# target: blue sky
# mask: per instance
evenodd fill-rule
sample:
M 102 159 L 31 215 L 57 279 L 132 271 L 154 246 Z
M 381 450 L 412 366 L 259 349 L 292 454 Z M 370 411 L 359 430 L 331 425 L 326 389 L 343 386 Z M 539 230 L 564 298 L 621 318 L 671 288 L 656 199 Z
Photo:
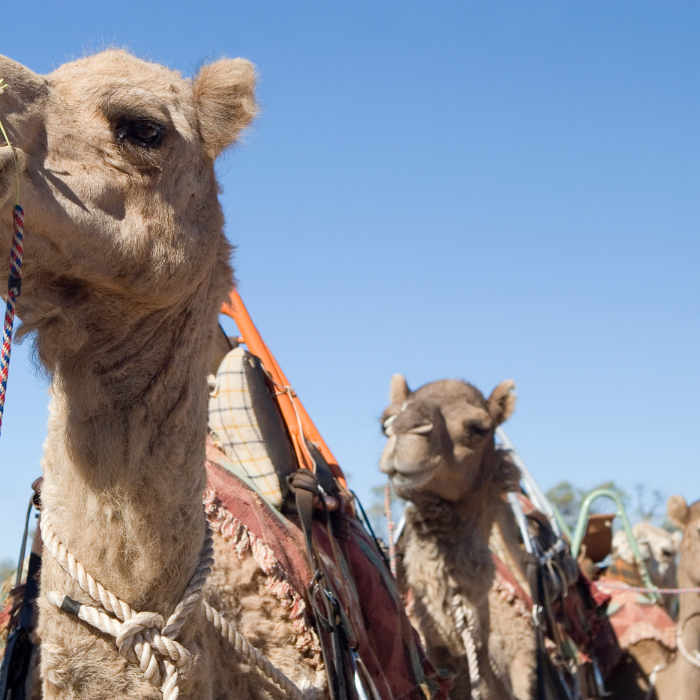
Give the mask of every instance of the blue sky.
M 115 44 L 191 75 L 200 63 L 223 55 L 247 57 L 259 66 L 262 115 L 241 146 L 219 163 L 227 235 L 237 245 L 236 264 L 241 293 L 264 336 L 360 494 L 382 481 L 376 465 L 384 442 L 378 428 L 392 372 L 405 373 L 411 386 L 446 377 L 468 379 L 487 393 L 504 378 L 515 378 L 520 401 L 507 430 L 544 489 L 565 478 L 584 489 L 611 478 L 632 493 L 636 482 L 695 500 L 700 496 L 697 365 L 700 237 L 700 6 L 692 2 L 657 1 L 447 2 L 186 2 L 52 3 L 27 0 L 6 9 L 0 52 L 42 73 L 72 58 Z M 0 558 L 15 556 L 30 483 L 38 473 L 46 420 L 46 381 L 31 364 L 29 345 L 14 348 L 0 451 Z

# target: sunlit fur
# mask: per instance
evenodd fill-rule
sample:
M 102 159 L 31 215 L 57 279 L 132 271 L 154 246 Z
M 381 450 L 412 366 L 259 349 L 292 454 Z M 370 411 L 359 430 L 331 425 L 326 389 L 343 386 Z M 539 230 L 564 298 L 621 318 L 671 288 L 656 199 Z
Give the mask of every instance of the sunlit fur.
M 0 74 L 9 85 L 0 99 L 0 114 L 22 165 L 20 200 L 26 211 L 24 284 L 18 310 L 25 335 L 31 334 L 44 367 L 52 377 L 50 417 L 43 464 L 45 479 L 42 497 L 60 539 L 98 581 L 137 610 L 157 611 L 167 618 L 177 604 L 196 565 L 204 533 L 203 505 L 208 371 L 218 310 L 233 282 L 213 159 L 234 141 L 255 115 L 254 68 L 245 60 L 223 60 L 204 67 L 193 80 L 117 49 L 69 63 L 43 77 L 6 58 L 0 58 Z M 56 590 L 88 603 L 87 598 L 47 554 L 44 558 L 40 607 L 43 689 L 46 698 L 160 698 L 160 691 L 146 683 L 140 670 L 120 657 L 114 643 L 48 603 L 42 592 Z M 296 651 L 294 627 L 251 557 L 240 560 L 228 545 L 216 540 L 218 567 L 212 576 L 208 594 L 235 625 L 261 631 L 269 658 L 300 684 L 316 682 L 317 663 Z M 181 684 L 182 697 L 202 699 L 264 697 L 258 672 L 243 666 L 196 610 L 183 630 L 182 639 L 197 656 L 192 672 Z M 167 134 L 160 148 L 147 149 L 114 140 L 115 123 L 124 118 L 151 119 L 167 127 Z M 11 208 L 14 203 L 15 161 L 0 147 L 0 259 L 6 259 L 11 236 Z

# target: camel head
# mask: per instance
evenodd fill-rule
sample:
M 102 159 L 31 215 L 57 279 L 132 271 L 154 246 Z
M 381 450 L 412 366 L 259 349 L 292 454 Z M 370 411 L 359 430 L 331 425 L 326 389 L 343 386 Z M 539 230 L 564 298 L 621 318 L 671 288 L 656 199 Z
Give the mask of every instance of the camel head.
M 454 380 L 442 380 L 427 384 L 415 391 L 410 391 L 403 375 L 394 375 L 391 382 L 389 407 L 385 410 L 381 420 L 388 440 L 380 461 L 380 470 L 389 476 L 397 492 L 401 497 L 413 500 L 422 493 L 429 493 L 450 501 L 460 501 L 466 494 L 478 491 L 484 479 L 493 477 L 485 467 L 496 463 L 494 430 L 512 414 L 515 405 L 514 384 L 510 379 L 498 385 L 487 400 L 478 389 L 465 382 Z
M 224 294 L 231 286 L 230 249 L 223 234 L 223 219 L 217 195 L 213 160 L 234 141 L 255 115 L 254 69 L 245 59 L 223 60 L 204 66 L 191 81 L 160 65 L 143 61 L 122 50 L 110 50 L 65 64 L 44 77 L 0 55 L 0 76 L 7 85 L 0 97 L 0 116 L 13 147 L 0 146 L 0 260 L 8 259 L 17 181 L 20 202 L 25 211 L 25 254 L 24 281 L 18 311 L 29 331 L 53 324 L 82 300 L 99 298 L 105 311 L 119 298 L 148 312 L 173 307 L 205 285 Z
M 680 533 L 670 533 L 664 529 L 656 527 L 648 522 L 644 521 L 633 525 L 633 534 L 652 581 L 656 586 L 669 588 L 676 586 L 677 574 L 676 557 L 680 548 Z M 621 558 L 630 564 L 635 564 L 634 554 L 624 529 L 614 534 L 612 548 L 612 558 Z
M 684 587 L 691 586 L 700 586 L 700 500 L 688 506 L 683 496 L 671 496 L 668 501 L 667 512 L 669 521 L 681 530 L 683 537 L 680 549 L 680 558 L 678 570 L 679 586 Z

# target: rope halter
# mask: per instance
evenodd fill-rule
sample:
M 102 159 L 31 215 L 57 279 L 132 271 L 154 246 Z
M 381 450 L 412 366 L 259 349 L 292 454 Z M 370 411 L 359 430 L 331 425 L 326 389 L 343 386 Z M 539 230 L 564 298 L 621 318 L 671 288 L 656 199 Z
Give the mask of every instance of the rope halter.
M 49 592 L 46 597 L 54 605 L 63 611 L 71 613 L 101 632 L 114 637 L 121 656 L 139 666 L 145 677 L 153 685 L 161 688 L 164 700 L 177 700 L 179 693 L 179 676 L 187 674 L 192 664 L 192 653 L 176 640 L 188 618 L 200 599 L 203 586 L 214 562 L 212 532 L 207 522 L 204 542 L 200 554 L 198 566 L 189 581 L 183 597 L 167 620 L 157 612 L 136 612 L 126 603 L 107 590 L 91 576 L 59 540 L 53 529 L 49 513 L 44 509 L 41 522 L 42 537 L 45 545 L 54 559 L 70 577 L 97 605 L 93 606 L 81 603 L 57 592 Z
M 273 665 L 217 611 L 201 598 L 202 589 L 214 563 L 212 532 L 207 521 L 198 567 L 189 582 L 182 599 L 166 621 L 160 613 L 135 611 L 93 578 L 59 540 L 53 529 L 48 511 L 44 507 L 41 519 L 41 531 L 44 545 L 59 565 L 98 606 L 83 604 L 57 592 L 47 592 L 47 598 L 54 606 L 77 617 L 101 632 L 114 637 L 121 656 L 139 667 L 148 681 L 162 690 L 164 700 L 177 700 L 179 693 L 179 677 L 187 674 L 192 665 L 192 653 L 176 640 L 189 615 L 198 603 L 202 604 L 206 618 L 248 663 L 255 666 L 292 700 L 307 700 L 318 696 L 318 688 L 307 688 L 304 692 Z

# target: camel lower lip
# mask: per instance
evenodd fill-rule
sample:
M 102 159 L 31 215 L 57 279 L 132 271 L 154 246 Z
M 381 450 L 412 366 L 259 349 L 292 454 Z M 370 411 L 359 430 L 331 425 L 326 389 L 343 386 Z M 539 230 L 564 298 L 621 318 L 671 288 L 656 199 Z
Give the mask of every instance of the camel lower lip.
M 435 469 L 428 469 L 428 470 L 406 474 L 399 472 L 394 473 L 391 478 L 395 487 L 400 488 L 419 488 L 430 480 Z

